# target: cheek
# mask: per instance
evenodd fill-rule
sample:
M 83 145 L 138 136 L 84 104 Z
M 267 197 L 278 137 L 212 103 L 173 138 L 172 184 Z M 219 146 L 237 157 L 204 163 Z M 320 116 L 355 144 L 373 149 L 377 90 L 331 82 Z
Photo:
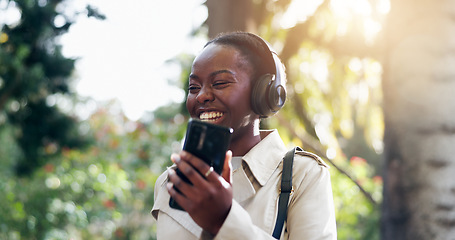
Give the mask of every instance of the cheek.
M 250 97 L 251 97 L 248 91 L 243 91 L 245 92 L 237 92 L 239 93 L 233 95 L 228 101 L 230 102 L 230 105 L 234 107 L 234 111 L 235 111 L 241 114 L 249 114 L 249 112 L 252 112 Z
M 251 109 L 251 87 L 250 85 L 246 85 L 238 95 L 237 97 L 244 107 L 245 108 Z
M 194 97 L 190 95 L 188 95 L 186 102 L 186 107 L 188 111 L 190 114 L 191 116 L 192 114 L 192 110 L 194 107 L 195 101 L 195 97 Z

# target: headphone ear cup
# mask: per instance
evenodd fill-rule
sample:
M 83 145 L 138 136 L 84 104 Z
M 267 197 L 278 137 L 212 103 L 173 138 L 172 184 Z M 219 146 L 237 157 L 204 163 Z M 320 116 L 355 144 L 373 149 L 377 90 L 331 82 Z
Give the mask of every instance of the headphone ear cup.
M 274 84 L 270 84 L 270 86 L 268 90 L 268 99 L 267 97 L 268 102 L 267 102 L 271 112 L 274 113 L 281 109 L 284 104 L 286 100 L 286 92 L 285 88 L 281 85 L 275 86 Z
M 268 104 L 269 98 L 268 100 L 269 95 L 268 93 L 270 86 L 270 85 L 273 80 L 273 75 L 271 74 L 266 74 L 262 76 L 261 76 L 255 83 L 252 89 L 251 100 L 252 108 L 254 112 L 262 117 L 269 116 L 272 112 Z

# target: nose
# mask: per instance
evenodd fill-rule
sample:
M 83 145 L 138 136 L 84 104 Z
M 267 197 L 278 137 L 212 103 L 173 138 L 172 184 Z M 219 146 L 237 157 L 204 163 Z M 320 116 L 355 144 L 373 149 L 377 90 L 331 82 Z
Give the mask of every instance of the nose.
M 196 97 L 196 99 L 199 103 L 203 104 L 202 103 L 210 102 L 214 100 L 214 95 L 211 88 L 206 86 L 203 86 Z

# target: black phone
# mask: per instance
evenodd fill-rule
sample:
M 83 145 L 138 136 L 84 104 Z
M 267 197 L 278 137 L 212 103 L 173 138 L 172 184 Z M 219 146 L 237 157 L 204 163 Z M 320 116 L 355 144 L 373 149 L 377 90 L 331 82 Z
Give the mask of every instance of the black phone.
M 228 149 L 233 129 L 226 127 L 205 122 L 195 119 L 191 119 L 189 120 L 184 143 L 183 150 L 187 151 L 204 161 L 213 168 L 216 173 L 221 174 L 224 165 L 225 155 Z M 181 210 L 183 210 L 171 196 L 169 203 L 170 207 Z M 191 184 L 189 180 L 177 168 L 176 172 L 181 179 Z M 177 191 L 180 191 L 176 188 Z

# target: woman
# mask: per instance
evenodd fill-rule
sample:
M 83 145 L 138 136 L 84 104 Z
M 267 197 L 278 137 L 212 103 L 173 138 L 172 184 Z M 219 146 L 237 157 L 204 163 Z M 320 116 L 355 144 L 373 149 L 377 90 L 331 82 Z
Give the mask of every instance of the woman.
M 155 202 L 152 213 L 157 220 L 157 239 L 273 239 L 272 234 L 276 219 L 283 157 L 288 150 L 285 146 L 276 130 L 267 131 L 259 130 L 260 118 L 274 113 L 281 107 L 282 103 L 265 114 L 256 106 L 256 83 L 268 74 L 278 75 L 281 67 L 274 61 L 270 50 L 261 38 L 250 33 L 236 32 L 222 35 L 207 43 L 201 53 L 195 58 L 189 78 L 189 93 L 187 99 L 187 108 L 191 117 L 229 127 L 234 129 L 222 174 L 211 171 L 209 166 L 196 157 L 184 151 L 170 156 L 175 165 L 160 176 L 155 184 Z M 295 155 L 292 179 L 294 190 L 289 200 L 287 220 L 281 239 L 336 239 L 336 228 L 329 172 L 326 165 L 315 155 L 305 153 L 301 155 Z M 175 167 L 179 168 L 193 184 L 188 184 L 181 180 L 175 172 Z M 170 196 L 186 211 L 179 211 L 168 206 Z M 177 192 L 175 186 L 181 193 Z

